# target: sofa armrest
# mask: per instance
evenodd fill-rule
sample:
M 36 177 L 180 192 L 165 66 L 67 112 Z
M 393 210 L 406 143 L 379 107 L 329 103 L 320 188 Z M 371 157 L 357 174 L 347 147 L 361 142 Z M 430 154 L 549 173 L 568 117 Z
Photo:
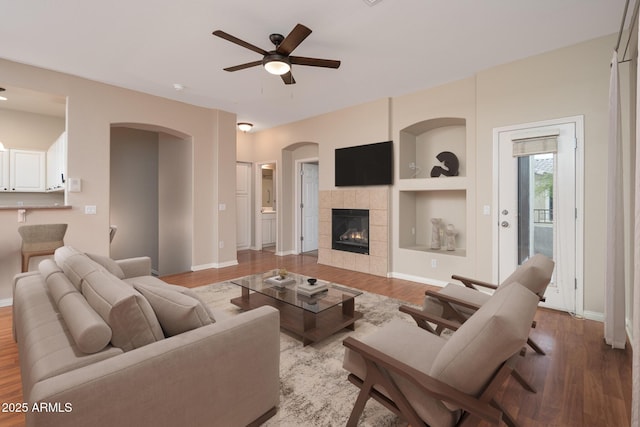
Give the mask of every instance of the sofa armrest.
M 16 288 L 19 281 L 26 278 L 34 276 L 38 276 L 40 275 L 39 271 L 31 271 L 29 272 L 19 273 L 14 276 L 12 288 L 12 299 L 15 294 Z M 16 304 L 12 303 L 12 333 L 14 342 L 17 342 L 16 319 L 15 305 Z M 29 280 L 24 280 L 23 283 L 29 282 Z
M 27 426 L 44 426 L 55 425 L 76 426 L 99 425 L 108 420 L 108 425 L 145 425 L 164 426 L 187 425 L 210 425 L 214 420 L 217 425 L 246 425 L 277 406 L 279 399 L 279 359 L 280 355 L 279 314 L 275 308 L 265 306 L 238 315 L 227 320 L 202 327 L 64 374 L 44 380 L 34 385 L 28 399 L 31 407 L 34 403 L 48 402 L 63 408 L 62 413 L 27 413 Z M 64 408 L 73 408 L 65 413 Z
M 125 278 L 128 278 L 151 275 L 151 258 L 146 256 L 142 257 L 138 257 L 119 260 L 116 260 L 116 262 L 124 272 Z

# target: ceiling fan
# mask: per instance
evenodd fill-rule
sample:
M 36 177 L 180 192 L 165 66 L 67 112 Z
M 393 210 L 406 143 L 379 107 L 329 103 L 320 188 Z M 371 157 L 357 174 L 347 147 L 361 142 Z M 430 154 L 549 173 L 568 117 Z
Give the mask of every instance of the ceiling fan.
M 297 24 L 291 32 L 285 37 L 280 34 L 272 34 L 268 37 L 275 46 L 274 50 L 268 51 L 244 41 L 221 30 L 217 30 L 212 33 L 214 35 L 263 55 L 262 60 L 255 61 L 230 67 L 224 68 L 225 71 L 232 72 L 256 66 L 261 65 L 271 74 L 280 75 L 285 84 L 294 84 L 296 83 L 291 72 L 291 64 L 299 65 L 330 68 L 337 69 L 340 65 L 340 61 L 324 59 L 293 56 L 290 55 L 298 45 L 311 34 L 312 30 L 301 24 Z

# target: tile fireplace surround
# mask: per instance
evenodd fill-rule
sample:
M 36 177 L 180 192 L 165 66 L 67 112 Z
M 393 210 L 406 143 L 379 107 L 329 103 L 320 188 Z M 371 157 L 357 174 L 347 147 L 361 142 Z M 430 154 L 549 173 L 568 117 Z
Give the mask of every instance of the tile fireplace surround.
M 389 261 L 389 189 L 385 187 L 367 188 L 342 190 L 326 190 L 320 191 L 319 245 L 318 258 L 318 263 L 335 267 L 387 277 Z M 369 209 L 369 255 L 359 254 L 331 249 L 332 245 L 331 238 L 332 231 L 331 220 L 332 209 Z

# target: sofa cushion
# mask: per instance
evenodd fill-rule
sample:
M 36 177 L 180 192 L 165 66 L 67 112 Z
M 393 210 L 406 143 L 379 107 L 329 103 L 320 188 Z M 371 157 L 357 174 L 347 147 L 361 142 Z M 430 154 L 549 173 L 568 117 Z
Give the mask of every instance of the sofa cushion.
M 204 307 L 199 300 L 167 287 L 150 285 L 141 283 L 134 283 L 134 288 L 140 292 L 147 300 L 151 305 L 155 313 L 166 336 L 169 337 L 213 323 Z
M 82 253 L 76 253 L 66 258 L 62 264 L 62 268 L 65 274 L 78 290 L 81 290 L 82 282 L 85 277 L 91 273 L 103 270 L 103 267 L 89 258 L 89 257 Z
M 211 307 L 195 292 L 193 290 L 186 287 L 172 284 L 169 284 L 158 278 L 153 276 L 141 276 L 123 280 L 133 286 L 137 283 L 165 288 L 186 295 L 199 301 L 207 312 L 208 315 L 211 321 L 214 322 L 228 318 L 227 314 L 220 310 L 216 310 Z
M 79 350 L 88 354 L 95 353 L 105 348 L 111 340 L 112 332 L 110 328 L 100 316 L 89 305 L 84 297 L 78 292 L 66 294 L 58 303 L 59 310 Z
M 90 306 L 99 314 L 112 330 L 112 344 L 126 351 L 141 347 L 164 338 L 163 332 L 155 314 L 148 301 L 138 292 L 130 286 L 109 273 L 105 271 L 98 270 L 87 275 L 82 281 L 82 292 Z
M 124 272 L 118 263 L 114 260 L 108 257 L 89 253 L 85 254 L 91 259 L 103 267 L 108 271 L 115 276 L 120 279 L 126 278 Z
M 63 268 L 64 263 L 68 257 L 76 254 L 80 254 L 82 253 L 71 246 L 63 246 L 56 249 L 54 253 L 54 259 L 57 265 L 61 268 Z
M 435 359 L 430 371 L 430 375 L 466 393 L 477 395 L 483 388 L 500 365 L 519 350 L 526 342 L 539 300 L 537 296 L 518 283 L 514 283 L 501 292 L 495 294 L 448 339 Z
M 38 269 L 42 278 L 46 281 L 51 274 L 58 273 L 62 272 L 62 269 L 51 259 L 45 259 L 38 264 Z

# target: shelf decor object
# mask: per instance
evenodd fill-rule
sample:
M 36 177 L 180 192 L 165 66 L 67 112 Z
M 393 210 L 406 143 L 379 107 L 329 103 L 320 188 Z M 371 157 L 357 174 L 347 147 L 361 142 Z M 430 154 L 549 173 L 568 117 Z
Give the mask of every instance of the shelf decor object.
M 442 222 L 441 218 L 431 218 L 432 228 L 432 233 L 430 249 L 441 249 L 441 230 Z
M 449 251 L 453 251 L 456 249 L 455 238 L 457 232 L 452 224 L 448 224 L 445 232 L 446 236 L 446 250 Z
M 440 166 L 434 166 L 431 171 L 430 176 L 433 177 L 438 177 L 442 175 L 447 176 L 459 176 L 459 161 L 457 157 L 453 152 L 445 151 L 440 153 L 435 157 L 444 164 L 444 168 Z

